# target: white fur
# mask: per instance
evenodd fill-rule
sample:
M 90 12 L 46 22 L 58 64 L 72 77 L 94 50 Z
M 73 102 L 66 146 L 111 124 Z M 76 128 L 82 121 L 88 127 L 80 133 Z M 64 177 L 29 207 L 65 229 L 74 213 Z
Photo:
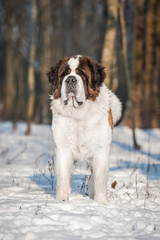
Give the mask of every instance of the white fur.
M 71 72 L 75 72 L 75 69 L 78 67 L 79 63 L 79 59 L 80 55 L 78 55 L 75 57 L 70 58 L 70 61 L 69 59 L 68 64 L 71 70 Z
M 109 163 L 109 155 L 112 138 L 112 130 L 109 124 L 108 117 L 109 110 L 111 107 L 114 125 L 120 117 L 121 113 L 121 105 L 117 97 L 104 85 L 100 88 L 99 96 L 94 100 L 96 101 L 86 100 L 81 108 L 76 108 L 71 105 L 64 106 L 62 99 L 52 99 L 51 108 L 53 115 L 52 126 L 54 143 L 56 147 L 55 151 L 56 157 L 56 169 L 57 181 L 56 198 L 60 200 L 68 200 L 71 191 L 73 164 L 74 160 L 84 161 L 88 161 L 92 167 L 93 173 L 91 178 L 94 182 L 94 194 L 89 190 L 91 196 L 93 196 L 95 200 L 105 204 L 107 201 L 107 175 Z

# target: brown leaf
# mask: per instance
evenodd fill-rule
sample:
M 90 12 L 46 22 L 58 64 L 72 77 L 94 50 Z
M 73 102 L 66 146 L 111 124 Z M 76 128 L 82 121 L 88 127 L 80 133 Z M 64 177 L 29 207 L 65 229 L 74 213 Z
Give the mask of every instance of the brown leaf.
M 111 185 L 111 186 L 114 190 L 117 184 L 117 182 L 115 180 Z

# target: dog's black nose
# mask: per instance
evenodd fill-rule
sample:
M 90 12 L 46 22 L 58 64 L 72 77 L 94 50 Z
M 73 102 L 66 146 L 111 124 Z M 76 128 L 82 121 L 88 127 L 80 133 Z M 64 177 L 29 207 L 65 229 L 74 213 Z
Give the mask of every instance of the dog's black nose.
M 69 76 L 66 80 L 67 84 L 75 84 L 77 80 L 76 79 L 74 76 Z
M 66 80 L 67 87 L 67 91 L 68 93 L 73 92 L 75 92 L 76 88 L 76 83 L 77 81 L 75 77 L 73 76 L 69 76 Z

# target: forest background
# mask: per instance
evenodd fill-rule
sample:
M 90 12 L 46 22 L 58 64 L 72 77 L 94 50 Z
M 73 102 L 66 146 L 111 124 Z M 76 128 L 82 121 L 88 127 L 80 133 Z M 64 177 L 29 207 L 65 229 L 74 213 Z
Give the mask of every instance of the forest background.
M 28 121 L 28 126 L 25 132 L 29 134 L 31 130 L 31 122 L 47 124 L 51 122 L 51 114 L 49 108 L 49 95 L 52 91 L 47 79 L 46 74 L 50 67 L 54 65 L 57 61 L 65 56 L 69 56 L 80 54 L 89 56 L 101 63 L 106 68 L 107 74 L 106 83 L 109 88 L 118 95 L 123 104 L 123 115 L 121 120 L 121 124 L 141 128 L 160 128 L 160 0 L 22 0 L 0 0 L 0 121 L 11 120 L 15 129 L 18 120 Z

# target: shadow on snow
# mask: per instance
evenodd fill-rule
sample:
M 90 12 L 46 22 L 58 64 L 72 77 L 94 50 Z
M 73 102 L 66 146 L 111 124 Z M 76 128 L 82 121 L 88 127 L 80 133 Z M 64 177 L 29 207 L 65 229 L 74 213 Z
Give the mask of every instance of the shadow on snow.
M 139 169 L 139 171 L 151 180 L 160 180 L 160 164 L 135 163 L 121 160 L 118 166 L 111 168 L 110 167 L 110 171 L 114 171 L 128 169 Z M 47 192 L 55 197 L 56 193 L 56 176 L 51 176 L 48 174 L 38 174 L 28 177 L 39 186 Z M 74 175 L 73 177 L 72 192 L 75 192 L 81 194 L 85 196 L 89 194 L 88 193 L 87 176 L 83 175 Z M 132 152 L 139 152 L 139 153 L 151 158 L 155 160 L 160 160 L 160 155 L 156 154 L 155 154 L 141 150 L 135 150 L 134 147 L 125 143 L 122 143 L 114 140 L 113 143 L 126 150 Z
M 125 161 L 121 161 L 119 165 L 119 166 L 111 168 L 110 167 L 110 171 L 114 171 L 128 169 L 139 169 L 139 171 L 151 180 L 160 180 L 160 164 L 148 164 L 138 163 L 136 164 L 131 162 Z M 36 175 L 28 177 L 39 186 L 46 192 L 50 194 L 55 197 L 56 193 L 56 176 L 52 176 L 52 178 L 49 174 L 44 175 L 42 174 L 38 174 Z M 87 176 L 83 175 L 74 175 L 73 180 L 72 188 L 72 192 L 75 192 L 81 194 L 85 196 L 88 195 L 88 189 L 87 180 Z
M 128 161 L 123 161 L 123 159 L 117 167 L 110 168 L 110 171 L 114 171 L 128 169 L 139 169 L 139 171 L 151 180 L 159 180 L 160 178 L 160 164 L 148 163 L 135 163 Z M 139 153 L 155 160 L 160 160 L 160 154 L 156 154 L 149 152 L 148 152 L 141 150 L 135 150 L 133 146 L 129 145 L 128 144 L 119 142 L 120 141 L 113 140 L 113 144 L 115 144 L 122 148 L 123 149 L 128 151 L 133 152 Z
M 132 152 L 137 152 L 141 154 L 154 159 L 155 160 L 160 160 L 160 154 L 156 154 L 149 152 L 141 150 L 135 150 L 133 146 L 131 145 L 127 145 L 129 144 L 118 142 L 120 141 L 113 140 L 113 144 L 115 144 L 122 148 L 122 149 Z
M 110 171 L 114 171 L 126 169 L 139 169 L 142 174 L 146 175 L 146 177 L 147 177 L 151 180 L 160 180 L 160 164 L 150 164 L 138 163 L 134 163 L 126 161 L 124 161 L 122 160 L 119 165 L 119 166 L 111 168 L 110 167 Z
M 38 175 L 30 176 L 29 179 L 30 179 L 43 189 L 46 192 L 50 194 L 55 197 L 56 193 L 56 175 L 52 176 L 45 174 L 36 174 Z M 83 195 L 86 196 L 88 195 L 88 189 L 87 180 L 87 176 L 83 175 L 74 175 L 73 178 L 72 188 L 72 192 L 75 192 Z

